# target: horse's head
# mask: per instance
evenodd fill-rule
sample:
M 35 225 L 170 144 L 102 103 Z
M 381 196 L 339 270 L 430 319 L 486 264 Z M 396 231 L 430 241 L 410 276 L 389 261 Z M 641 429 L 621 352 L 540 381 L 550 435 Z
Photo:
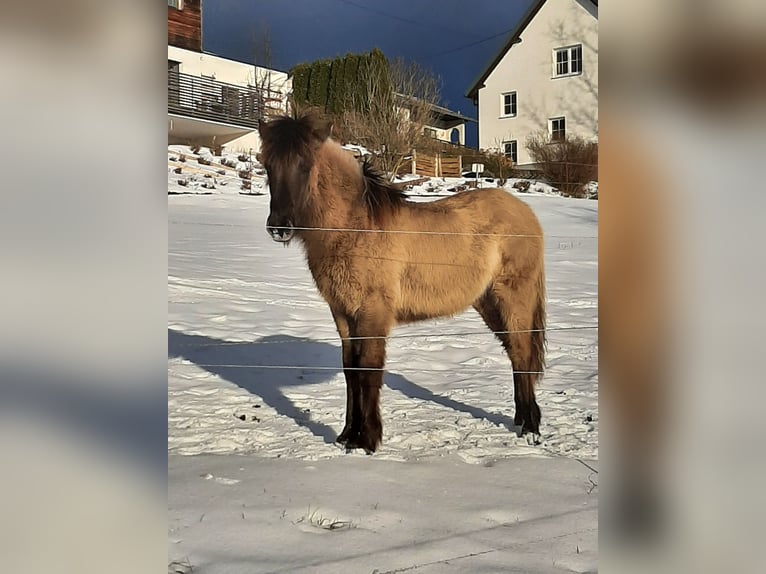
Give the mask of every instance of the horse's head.
M 314 115 L 305 115 L 297 119 L 281 116 L 259 126 L 259 133 L 262 141 L 261 162 L 267 171 L 270 194 L 270 212 L 266 224 L 267 230 L 274 241 L 286 243 L 292 239 L 296 228 L 307 226 L 301 214 L 301 208 L 305 206 L 309 191 L 309 177 L 317 150 L 330 135 L 331 125 Z

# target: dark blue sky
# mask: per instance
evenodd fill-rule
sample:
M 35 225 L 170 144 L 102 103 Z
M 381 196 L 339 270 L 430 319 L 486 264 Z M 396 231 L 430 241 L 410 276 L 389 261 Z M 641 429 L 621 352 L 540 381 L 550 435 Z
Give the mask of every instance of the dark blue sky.
M 295 64 L 352 52 L 359 53 L 378 47 L 390 58 L 401 57 L 418 62 L 439 77 L 442 83 L 442 105 L 476 118 L 476 108 L 463 95 L 503 44 L 533 0 L 359 0 L 203 0 L 203 50 L 222 56 L 252 63 L 262 43 L 263 31 L 267 29 L 271 38 L 272 68 L 288 71 Z M 469 123 L 467 127 L 467 145 L 476 146 L 476 126 Z

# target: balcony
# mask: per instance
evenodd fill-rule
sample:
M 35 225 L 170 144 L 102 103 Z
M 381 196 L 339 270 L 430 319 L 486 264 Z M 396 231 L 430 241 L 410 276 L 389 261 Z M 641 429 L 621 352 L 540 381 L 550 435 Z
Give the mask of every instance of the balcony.
M 231 125 L 244 128 L 257 129 L 260 120 L 263 116 L 266 102 L 274 101 L 279 94 L 253 87 L 245 87 L 226 83 L 203 77 L 189 75 L 173 70 L 168 70 L 168 113 L 189 118 Z

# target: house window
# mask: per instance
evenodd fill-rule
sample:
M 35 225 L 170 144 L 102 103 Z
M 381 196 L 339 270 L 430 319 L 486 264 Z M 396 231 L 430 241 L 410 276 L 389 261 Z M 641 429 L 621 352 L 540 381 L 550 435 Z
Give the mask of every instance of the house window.
M 518 160 L 517 155 L 517 140 L 512 140 L 503 142 L 503 152 L 505 156 L 511 159 L 516 164 Z
M 564 141 L 566 134 L 566 130 L 565 119 L 563 116 L 558 118 L 553 118 L 549 120 L 549 127 L 550 137 L 552 141 Z
M 517 115 L 517 92 L 509 92 L 501 94 L 501 117 L 512 117 Z
M 167 3 L 168 3 L 168 7 L 173 8 L 177 10 L 182 10 L 183 6 L 183 0 L 168 0 Z
M 424 135 L 425 135 L 432 138 L 436 138 L 437 136 L 437 132 L 434 128 L 425 127 L 424 130 Z
M 554 77 L 561 77 L 581 74 L 583 65 L 582 58 L 582 45 L 577 45 L 554 50 Z

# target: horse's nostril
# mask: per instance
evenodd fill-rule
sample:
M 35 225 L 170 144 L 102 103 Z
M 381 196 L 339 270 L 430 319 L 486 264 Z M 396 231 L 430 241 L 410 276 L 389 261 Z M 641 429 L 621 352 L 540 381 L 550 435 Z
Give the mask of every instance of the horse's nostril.
M 288 220 L 286 223 L 274 224 L 271 221 L 267 221 L 267 231 L 275 242 L 286 242 L 292 239 L 294 233 L 293 224 Z

